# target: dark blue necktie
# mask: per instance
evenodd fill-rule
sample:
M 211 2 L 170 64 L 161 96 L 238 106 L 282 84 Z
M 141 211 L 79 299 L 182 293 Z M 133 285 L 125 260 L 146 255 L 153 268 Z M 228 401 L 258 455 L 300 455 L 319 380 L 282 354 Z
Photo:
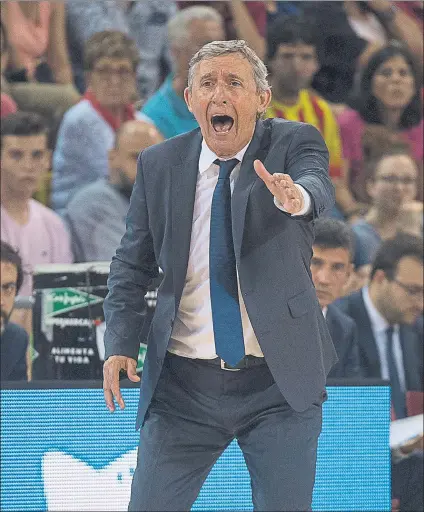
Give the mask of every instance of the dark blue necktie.
M 393 335 L 394 331 L 393 327 L 389 327 L 386 331 L 387 341 L 387 359 L 390 378 L 392 403 L 397 419 L 400 419 L 406 417 L 406 409 L 405 394 L 402 390 L 399 375 L 396 364 L 394 353 L 394 341 Z
M 213 194 L 211 210 L 209 262 L 210 278 L 210 292 L 214 333 L 216 352 L 220 358 L 233 367 L 244 357 L 245 353 L 241 316 L 238 297 L 237 274 L 232 232 L 230 174 L 238 162 L 237 158 L 226 161 L 217 160 L 213 162 L 220 166 L 218 181 Z

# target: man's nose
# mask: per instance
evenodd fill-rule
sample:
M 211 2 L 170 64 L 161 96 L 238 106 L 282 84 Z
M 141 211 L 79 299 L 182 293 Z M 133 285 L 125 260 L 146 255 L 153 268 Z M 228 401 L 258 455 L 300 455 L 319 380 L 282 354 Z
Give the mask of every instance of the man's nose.
M 301 72 L 303 69 L 304 63 L 302 58 L 295 56 L 293 60 L 293 66 L 295 71 L 297 72 Z
M 224 85 L 218 83 L 214 91 L 213 97 L 213 101 L 217 104 L 222 104 L 226 105 L 227 104 L 227 100 L 226 89 Z
M 24 169 L 31 170 L 33 167 L 33 159 L 30 153 L 26 154 L 25 154 L 21 160 L 20 165 L 20 167 Z
M 115 72 L 114 72 L 110 74 L 109 79 L 110 83 L 114 85 L 119 84 L 121 83 L 121 79 L 119 73 Z
M 394 72 L 391 76 L 392 81 L 396 83 L 399 83 L 401 80 L 402 82 L 403 76 L 398 72 Z
M 320 269 L 316 274 L 317 281 L 321 284 L 329 284 L 330 280 L 330 272 L 326 269 Z

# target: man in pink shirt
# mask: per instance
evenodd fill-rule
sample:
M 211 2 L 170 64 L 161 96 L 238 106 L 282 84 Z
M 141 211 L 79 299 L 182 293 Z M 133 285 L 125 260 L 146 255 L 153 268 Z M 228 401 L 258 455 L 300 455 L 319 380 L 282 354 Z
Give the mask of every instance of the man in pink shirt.
M 37 264 L 60 263 L 71 263 L 73 259 L 70 244 L 70 238 L 63 222 L 53 211 L 32 198 L 33 194 L 37 191 L 41 177 L 49 170 L 51 153 L 48 147 L 48 137 L 47 128 L 42 118 L 37 113 L 17 112 L 1 120 L 1 173 L 0 178 L 1 239 L 18 250 L 23 262 L 24 280 L 19 295 L 26 296 L 32 295 L 32 271 Z

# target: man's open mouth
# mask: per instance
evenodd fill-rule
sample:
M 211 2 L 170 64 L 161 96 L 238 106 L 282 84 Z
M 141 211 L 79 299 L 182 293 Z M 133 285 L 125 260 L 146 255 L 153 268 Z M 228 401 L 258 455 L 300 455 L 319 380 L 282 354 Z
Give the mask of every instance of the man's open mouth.
M 230 116 L 226 115 L 214 115 L 213 117 L 212 115 L 211 123 L 216 133 L 226 133 L 230 131 L 234 123 L 234 119 Z

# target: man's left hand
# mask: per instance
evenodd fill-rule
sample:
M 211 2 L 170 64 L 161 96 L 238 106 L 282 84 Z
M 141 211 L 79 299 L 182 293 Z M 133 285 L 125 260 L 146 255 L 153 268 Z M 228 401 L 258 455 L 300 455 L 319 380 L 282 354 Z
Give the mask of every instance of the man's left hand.
M 260 160 L 254 160 L 254 168 L 258 176 L 262 179 L 269 190 L 273 195 L 281 204 L 286 211 L 291 214 L 295 214 L 303 209 L 304 205 L 304 198 L 298 187 L 296 187 L 290 176 L 286 174 L 278 173 L 270 174 Z

